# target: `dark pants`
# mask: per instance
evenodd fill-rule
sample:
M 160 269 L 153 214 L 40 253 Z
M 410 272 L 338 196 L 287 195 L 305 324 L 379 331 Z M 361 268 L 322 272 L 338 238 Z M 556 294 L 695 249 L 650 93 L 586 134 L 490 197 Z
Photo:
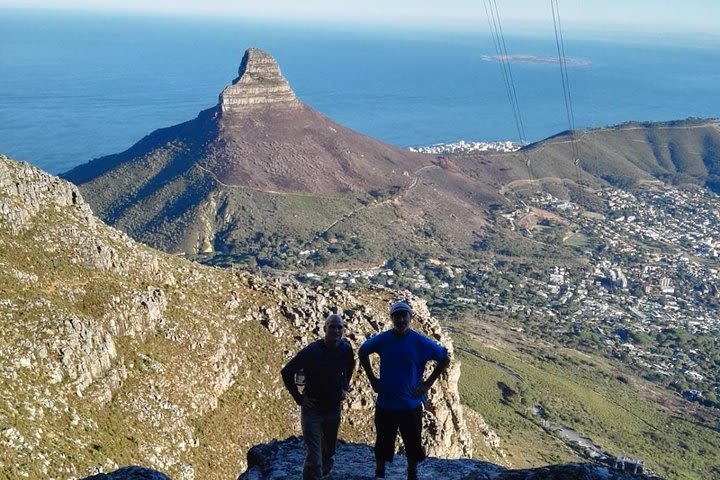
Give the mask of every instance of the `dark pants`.
M 393 411 L 376 407 L 375 415 L 376 441 L 374 450 L 376 461 L 383 461 L 392 462 L 394 454 L 396 437 L 399 429 L 405 448 L 406 458 L 419 462 L 425 459 L 425 453 L 422 446 L 421 436 L 422 430 L 422 407 L 407 411 Z
M 303 469 L 303 480 L 318 480 L 331 471 L 333 464 L 333 460 L 336 449 L 337 438 L 340 421 L 340 408 L 326 412 L 320 412 L 303 409 L 301 413 L 301 425 L 306 448 Z

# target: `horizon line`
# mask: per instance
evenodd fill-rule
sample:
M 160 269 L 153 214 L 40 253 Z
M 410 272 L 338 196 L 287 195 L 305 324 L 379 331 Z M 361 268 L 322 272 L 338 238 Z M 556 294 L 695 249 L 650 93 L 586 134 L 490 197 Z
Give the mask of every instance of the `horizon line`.
M 305 16 L 301 17 L 279 17 L 270 15 L 204 11 L 199 12 L 185 11 L 148 11 L 73 7 L 0 5 L 0 11 L 10 11 L 18 13 L 37 14 L 47 13 L 73 15 L 101 15 L 109 17 L 134 19 L 183 20 L 196 22 L 213 21 L 225 23 L 237 21 L 246 22 L 257 22 L 334 30 L 340 30 L 350 28 L 354 30 L 384 30 L 401 27 L 410 32 L 430 31 L 434 32 L 464 34 L 488 34 L 485 21 L 468 18 L 460 22 L 444 19 L 433 23 L 426 20 L 418 20 L 402 22 L 395 18 L 384 20 L 362 18 Z M 565 34 L 566 38 L 575 38 L 583 36 L 615 42 L 619 40 L 617 34 L 639 39 L 668 41 L 677 40 L 701 40 L 704 46 L 709 47 L 713 40 L 720 39 L 720 31 L 691 31 L 681 28 L 666 30 L 657 25 L 636 26 L 624 25 L 600 25 L 590 22 L 576 22 L 571 24 L 573 28 L 566 28 Z M 552 36 L 553 32 L 540 27 L 545 23 L 539 20 L 512 20 L 506 22 L 506 35 L 515 36 Z M 521 31 L 513 31 L 516 27 Z

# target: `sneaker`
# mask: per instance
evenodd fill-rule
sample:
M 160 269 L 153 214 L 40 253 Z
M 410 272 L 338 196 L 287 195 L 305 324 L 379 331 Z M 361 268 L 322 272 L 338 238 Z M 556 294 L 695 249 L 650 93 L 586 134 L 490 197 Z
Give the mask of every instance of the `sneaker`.
M 407 474 L 407 480 L 418 480 L 418 478 L 417 471 L 408 471 Z
M 380 471 L 376 470 L 375 475 L 375 480 L 384 480 L 385 478 L 385 471 Z

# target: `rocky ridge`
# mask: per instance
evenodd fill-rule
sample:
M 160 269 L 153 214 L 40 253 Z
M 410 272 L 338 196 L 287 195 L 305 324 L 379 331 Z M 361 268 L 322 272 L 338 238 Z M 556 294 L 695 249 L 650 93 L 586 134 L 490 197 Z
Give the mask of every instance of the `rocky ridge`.
M 179 479 L 234 478 L 245 466 L 242 452 L 260 442 L 299 433 L 298 412 L 279 379 L 279 369 L 300 347 L 320 336 L 322 320 L 332 310 L 347 318 L 347 337 L 355 349 L 368 336 L 387 327 L 387 307 L 393 296 L 381 289 L 353 295 L 341 289 L 310 289 L 296 284 L 272 282 L 245 273 L 204 267 L 145 247 L 96 219 L 74 186 L 27 165 L 1 157 L 0 164 L 0 327 L 4 332 L 0 346 L 0 477 L 73 478 L 130 464 L 146 465 Z M 460 367 L 456 361 L 429 395 L 435 411 L 426 415 L 428 451 L 433 455 L 448 457 L 470 456 L 472 448 L 456 389 Z M 373 404 L 373 394 L 363 374 L 355 374 L 341 434 L 352 441 L 370 442 L 373 434 L 367 420 Z M 410 298 L 418 314 L 415 327 L 452 348 L 451 341 L 420 299 Z

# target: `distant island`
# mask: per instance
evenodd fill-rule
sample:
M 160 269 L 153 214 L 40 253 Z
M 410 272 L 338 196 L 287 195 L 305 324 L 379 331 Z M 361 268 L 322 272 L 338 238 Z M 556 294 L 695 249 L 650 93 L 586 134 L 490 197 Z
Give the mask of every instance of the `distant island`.
M 505 60 L 510 62 L 519 63 L 544 64 L 559 64 L 559 58 L 551 56 L 541 56 L 522 54 L 517 54 L 515 55 L 484 55 L 480 58 L 485 61 L 498 61 Z M 566 64 L 572 66 L 589 66 L 592 62 L 582 59 L 566 58 Z

